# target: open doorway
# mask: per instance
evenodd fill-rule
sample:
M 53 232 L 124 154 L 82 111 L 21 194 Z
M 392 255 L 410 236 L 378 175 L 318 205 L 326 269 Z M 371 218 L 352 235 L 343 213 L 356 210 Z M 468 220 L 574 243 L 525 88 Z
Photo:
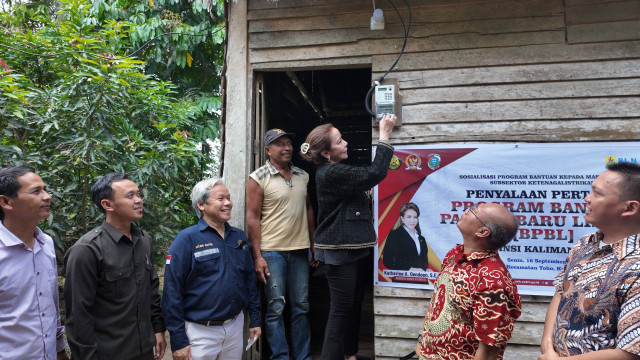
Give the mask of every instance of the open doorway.
M 340 130 L 344 139 L 348 142 L 348 158 L 345 163 L 353 165 L 367 165 L 371 163 L 372 146 L 371 142 L 372 134 L 371 118 L 364 109 L 364 100 L 371 83 L 371 68 L 358 69 L 315 70 L 288 72 L 263 72 L 255 74 L 254 103 L 254 144 L 253 170 L 265 162 L 262 140 L 262 135 L 268 129 L 279 128 L 297 135 L 293 142 L 294 150 L 293 163 L 311 174 L 308 190 L 316 215 L 317 209 L 314 166 L 302 160 L 298 154 L 300 146 L 304 141 L 306 136 L 315 126 L 326 123 L 331 123 Z M 312 272 L 309 291 L 312 358 L 319 358 L 329 309 L 329 290 L 322 270 Z M 365 295 L 363 300 L 360 332 L 359 353 L 374 359 L 373 292 L 373 262 L 367 267 L 371 273 L 367 274 L 365 285 Z M 270 352 L 268 345 L 262 348 L 261 359 L 268 359 Z

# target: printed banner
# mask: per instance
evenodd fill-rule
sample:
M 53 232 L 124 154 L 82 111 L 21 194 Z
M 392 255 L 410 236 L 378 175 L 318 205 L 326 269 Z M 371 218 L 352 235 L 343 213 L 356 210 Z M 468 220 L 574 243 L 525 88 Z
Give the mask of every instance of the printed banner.
M 583 215 L 586 210 L 585 196 L 590 193 L 592 181 L 604 171 L 607 162 L 637 162 L 640 157 L 640 143 L 553 143 L 430 145 L 397 146 L 386 178 L 374 190 L 375 209 L 378 239 L 373 283 L 384 286 L 431 289 L 445 255 L 454 246 L 463 242 L 456 223 L 466 208 L 485 203 L 498 203 L 508 208 L 519 220 L 519 228 L 516 239 L 500 250 L 500 255 L 515 281 L 521 294 L 540 295 L 554 295 L 553 280 L 563 266 L 566 256 L 578 239 L 597 230 L 585 221 Z

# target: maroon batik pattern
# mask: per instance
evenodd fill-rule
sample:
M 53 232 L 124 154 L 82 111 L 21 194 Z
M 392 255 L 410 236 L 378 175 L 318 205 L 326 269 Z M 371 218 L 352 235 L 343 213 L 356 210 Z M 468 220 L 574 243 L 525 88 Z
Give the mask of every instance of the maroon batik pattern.
M 497 251 L 486 251 L 463 254 L 463 245 L 458 245 L 451 250 L 444 259 L 441 271 L 434 286 L 434 292 L 425 319 L 418 356 L 425 360 L 456 360 L 473 359 L 480 342 L 501 348 L 497 359 L 501 359 L 507 342 L 511 336 L 515 320 L 521 315 L 521 300 L 516 287 L 506 267 L 500 258 Z

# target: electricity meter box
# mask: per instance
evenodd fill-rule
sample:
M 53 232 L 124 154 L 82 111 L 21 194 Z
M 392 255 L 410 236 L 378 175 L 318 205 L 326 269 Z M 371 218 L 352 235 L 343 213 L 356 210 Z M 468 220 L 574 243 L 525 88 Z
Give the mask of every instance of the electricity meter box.
M 383 114 L 388 113 L 395 114 L 395 85 L 380 85 L 375 87 L 375 99 L 376 117 L 378 120 L 382 118 Z
M 375 87 L 373 99 L 374 104 L 373 105 L 376 116 L 374 126 L 382 118 L 385 113 L 390 114 L 395 114 L 398 118 L 396 125 L 401 124 L 401 114 L 402 110 L 401 103 L 401 98 L 398 89 L 398 82 L 394 79 L 387 79 L 383 85 L 379 85 Z

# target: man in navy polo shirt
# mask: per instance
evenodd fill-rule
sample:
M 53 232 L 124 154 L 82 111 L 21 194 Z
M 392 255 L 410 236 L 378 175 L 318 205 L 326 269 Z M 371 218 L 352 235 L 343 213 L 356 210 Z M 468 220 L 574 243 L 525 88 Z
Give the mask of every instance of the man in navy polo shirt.
M 244 232 L 228 224 L 231 214 L 232 204 L 228 190 L 222 180 L 213 178 L 204 180 L 196 184 L 191 195 L 192 204 L 200 220 L 197 224 L 181 231 L 173 241 L 166 262 L 162 309 L 166 325 L 170 333 L 174 360 L 201 359 L 236 360 L 242 358 L 244 317 L 242 310 L 247 308 L 250 319 L 249 337 L 253 342 L 260 336 L 259 297 L 253 265 L 251 246 Z

